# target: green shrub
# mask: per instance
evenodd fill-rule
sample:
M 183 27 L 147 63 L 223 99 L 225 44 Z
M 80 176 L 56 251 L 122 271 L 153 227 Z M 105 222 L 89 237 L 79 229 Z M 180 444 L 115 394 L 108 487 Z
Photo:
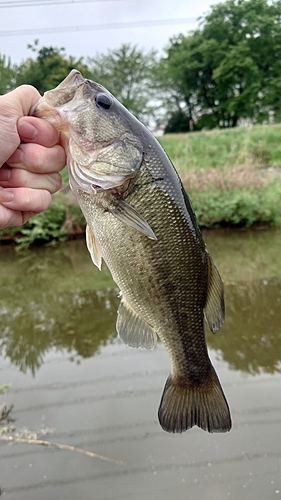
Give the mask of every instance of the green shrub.
M 28 248 L 32 243 L 49 242 L 55 239 L 60 240 L 66 239 L 67 231 L 62 229 L 65 218 L 65 207 L 63 201 L 53 201 L 47 210 L 30 219 L 20 230 L 21 235 L 22 236 L 16 239 L 19 249 Z
M 65 220 L 66 208 L 62 199 L 54 199 L 48 209 L 32 218 L 22 226 L 2 229 L 0 232 L 0 237 L 10 236 L 15 239 L 15 240 L 18 245 L 18 249 L 28 248 L 31 244 L 35 243 L 50 242 L 56 239 L 61 240 L 66 239 L 67 233 L 63 226 Z
M 197 218 L 200 226 L 205 227 L 210 227 L 219 225 L 226 226 L 250 226 L 254 224 L 265 224 L 275 226 L 281 225 L 281 184 L 272 182 L 265 186 L 261 186 L 255 189 L 251 188 L 247 188 L 231 190 L 216 190 L 200 192 L 191 192 L 190 195 Z

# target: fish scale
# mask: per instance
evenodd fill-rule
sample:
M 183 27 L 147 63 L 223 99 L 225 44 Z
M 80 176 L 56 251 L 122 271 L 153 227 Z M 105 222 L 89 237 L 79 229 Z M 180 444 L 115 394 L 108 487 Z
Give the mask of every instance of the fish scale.
M 151 133 L 103 87 L 83 78 L 79 72 L 73 70 L 57 89 L 47 92 L 32 111 L 34 115 L 44 118 L 56 126 L 55 117 L 59 116 L 60 125 L 63 119 L 69 135 L 68 162 L 71 187 L 80 205 L 88 224 L 86 237 L 88 247 L 94 263 L 100 268 L 104 260 L 120 290 L 121 299 L 117 320 L 117 330 L 120 337 L 127 345 L 134 347 L 154 348 L 158 335 L 165 346 L 171 362 L 171 372 L 165 385 L 158 412 L 160 424 L 167 432 L 182 432 L 196 425 L 210 432 L 224 432 L 231 429 L 231 419 L 228 405 L 216 373 L 208 356 L 204 328 L 204 316 L 213 332 L 219 329 L 224 319 L 223 285 L 218 272 L 206 248 L 189 199 L 173 166 L 161 147 Z M 66 94 L 65 104 L 62 98 L 64 90 Z M 69 101 L 70 89 L 74 98 Z

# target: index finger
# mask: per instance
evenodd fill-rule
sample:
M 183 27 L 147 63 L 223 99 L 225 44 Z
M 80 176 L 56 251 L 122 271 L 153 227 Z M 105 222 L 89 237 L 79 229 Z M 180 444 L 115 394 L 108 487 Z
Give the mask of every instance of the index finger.
M 14 119 L 16 120 L 21 116 L 29 115 L 28 114 L 31 108 L 41 97 L 39 93 L 33 86 L 29 85 L 21 85 L 21 86 L 7 94 L 0 96 L 1 102 L 1 115 L 5 116 L 10 119 Z

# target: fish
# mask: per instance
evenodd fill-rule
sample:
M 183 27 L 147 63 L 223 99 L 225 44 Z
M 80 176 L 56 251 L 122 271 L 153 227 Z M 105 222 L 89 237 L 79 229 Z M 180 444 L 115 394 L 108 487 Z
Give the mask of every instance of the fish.
M 86 242 L 93 262 L 100 270 L 104 261 L 120 291 L 120 303 L 117 314 L 116 329 L 121 340 L 130 347 L 153 349 L 160 338 L 170 358 L 171 370 L 164 388 L 158 411 L 159 424 L 167 432 L 180 433 L 195 426 L 210 432 L 227 432 L 232 426 L 229 407 L 218 377 L 209 357 L 205 337 L 205 320 L 213 334 L 221 327 L 225 317 L 223 282 L 203 239 L 191 202 L 175 169 L 162 147 L 150 131 L 135 117 L 103 86 L 83 77 L 75 68 L 55 89 L 46 92 L 31 110 L 29 114 L 45 119 L 63 134 L 67 155 L 70 186 L 86 219 Z

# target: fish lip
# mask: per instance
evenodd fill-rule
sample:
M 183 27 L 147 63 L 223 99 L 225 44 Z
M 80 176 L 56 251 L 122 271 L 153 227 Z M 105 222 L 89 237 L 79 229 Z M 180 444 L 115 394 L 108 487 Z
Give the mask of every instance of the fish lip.
M 70 73 L 67 76 L 56 88 L 62 88 L 67 86 L 67 87 L 71 86 L 76 87 L 78 88 L 81 84 L 85 83 L 86 79 L 83 76 L 78 70 L 74 69 L 72 69 Z
M 52 103 L 52 97 L 54 92 L 59 95 L 60 91 L 66 88 L 70 89 L 71 91 L 69 94 L 69 101 L 73 99 L 74 96 L 79 87 L 83 86 L 87 80 L 83 76 L 77 69 L 73 69 L 61 83 L 54 89 L 46 91 L 43 96 L 39 99 L 37 103 L 32 106 L 29 112 L 29 116 L 35 116 L 40 118 L 53 117 L 58 117 L 59 113 L 54 109 L 60 106 L 55 103 Z M 64 101 L 66 102 L 62 104 L 66 104 L 68 101 Z
M 60 131 L 67 130 L 67 122 L 63 119 L 63 115 L 58 112 L 56 108 L 50 108 L 50 107 L 43 96 L 35 105 L 33 105 L 29 112 L 29 116 L 33 116 L 39 118 L 43 118 L 49 123 L 54 126 L 55 129 Z

